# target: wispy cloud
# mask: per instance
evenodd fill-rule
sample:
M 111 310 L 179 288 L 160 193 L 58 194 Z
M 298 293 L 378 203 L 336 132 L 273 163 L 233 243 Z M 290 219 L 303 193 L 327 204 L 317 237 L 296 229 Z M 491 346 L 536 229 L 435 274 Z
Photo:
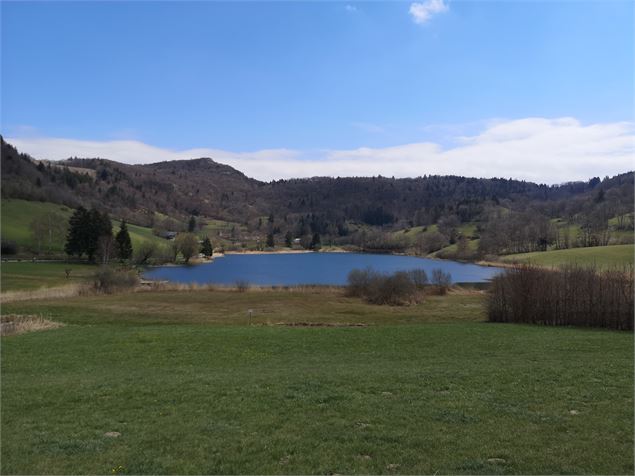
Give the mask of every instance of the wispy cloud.
M 106 158 L 127 163 L 149 163 L 169 160 L 210 157 L 219 162 L 231 165 L 249 176 L 263 180 L 298 177 L 325 176 L 377 176 L 414 177 L 426 174 L 452 174 L 479 177 L 509 177 L 551 184 L 574 180 L 585 180 L 594 176 L 602 176 L 633 170 L 635 149 L 635 124 L 631 122 L 620 122 L 584 125 L 575 118 L 555 118 L 530 118 L 493 122 L 473 135 L 456 137 L 454 146 L 445 148 L 434 142 L 418 142 L 381 148 L 362 147 L 344 150 L 309 150 L 273 149 L 245 152 L 236 152 L 207 148 L 200 148 L 177 151 L 155 147 L 138 141 L 124 140 L 100 142 L 55 138 L 11 137 L 6 140 L 36 158 L 56 160 L 73 156 Z
M 449 7 L 444 0 L 427 0 L 424 2 L 415 2 L 410 4 L 409 13 L 416 24 L 425 24 L 431 19 L 433 15 L 447 11 Z
M 349 12 L 353 13 L 358 11 L 358 8 L 355 6 L 350 4 L 346 4 L 345 6 L 345 10 L 348 12 Z

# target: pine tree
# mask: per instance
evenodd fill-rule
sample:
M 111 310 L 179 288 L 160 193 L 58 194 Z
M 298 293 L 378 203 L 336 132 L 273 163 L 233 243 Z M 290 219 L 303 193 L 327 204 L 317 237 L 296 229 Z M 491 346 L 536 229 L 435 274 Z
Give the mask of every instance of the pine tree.
M 132 258 L 132 245 L 130 237 L 125 220 L 122 220 L 119 231 L 116 236 L 116 249 L 118 257 L 122 261 Z
M 201 248 L 201 253 L 203 253 L 203 255 L 207 257 L 211 257 L 213 254 L 213 248 L 210 239 L 206 236 L 203 241 Z
M 112 237 L 112 225 L 108 214 L 106 213 L 102 214 L 93 207 L 88 213 L 88 226 L 85 251 L 90 262 L 93 262 L 96 254 L 99 249 L 100 238 L 105 237 Z
M 274 235 L 271 233 L 270 232 L 267 236 L 266 241 L 266 245 L 271 248 L 275 246 Z
M 84 252 L 92 263 L 99 248 L 100 240 L 102 237 L 108 238 L 112 238 L 112 225 L 109 217 L 107 213 L 102 214 L 94 208 L 88 212 L 84 207 L 80 206 L 71 217 L 69 221 L 69 229 L 65 246 L 65 251 L 69 256 L 76 255 L 81 258 Z
M 292 241 L 293 237 L 291 232 L 289 231 L 288 230 L 285 236 L 285 245 L 290 248 L 291 246 L 292 248 Z
M 193 233 L 195 231 L 196 227 L 196 220 L 194 216 L 191 216 L 188 223 L 188 231 L 189 233 Z
M 73 214 L 69 220 L 69 227 L 66 244 L 65 245 L 65 252 L 70 256 L 76 255 L 81 258 L 82 254 L 86 251 L 86 244 L 88 240 L 88 231 L 90 227 L 88 212 L 84 207 L 80 206 Z

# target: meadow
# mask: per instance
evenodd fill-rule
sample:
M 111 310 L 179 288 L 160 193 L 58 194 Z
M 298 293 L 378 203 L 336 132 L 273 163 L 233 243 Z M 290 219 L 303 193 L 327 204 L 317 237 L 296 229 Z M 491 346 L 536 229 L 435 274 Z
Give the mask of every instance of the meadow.
M 634 261 L 635 245 L 631 244 L 603 246 L 584 248 L 577 248 L 508 255 L 504 256 L 499 259 L 503 262 L 512 263 L 530 263 L 537 266 L 554 267 L 570 264 L 575 264 L 583 266 L 596 266 L 600 268 L 621 267 L 625 265 L 633 265 Z
M 17 262 L 3 262 L 0 268 L 0 283 L 2 292 L 11 291 L 33 290 L 41 288 L 47 288 L 63 286 L 70 284 L 82 283 L 88 280 L 95 272 L 96 266 L 83 263 L 43 262 L 15 261 Z M 70 270 L 69 276 L 66 275 L 66 270 Z
M 2 338 L 2 472 L 14 474 L 119 474 L 202 474 L 206 473 L 317 474 L 353 473 L 394 474 L 432 473 L 479 474 L 624 474 L 633 472 L 633 341 L 630 332 L 485 323 L 484 293 L 468 290 L 455 291 L 445 296 L 429 296 L 419 305 L 399 307 L 374 306 L 344 295 L 342 288 L 251 289 L 245 292 L 209 288 L 139 292 L 5 303 L 1 313 L 39 315 L 64 324 L 62 328 Z

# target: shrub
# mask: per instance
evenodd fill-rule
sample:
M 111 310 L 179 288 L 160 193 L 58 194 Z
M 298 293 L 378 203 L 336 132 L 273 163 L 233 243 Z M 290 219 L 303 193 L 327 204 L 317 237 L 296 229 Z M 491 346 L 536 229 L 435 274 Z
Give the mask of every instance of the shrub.
M 549 270 L 527 265 L 521 265 L 506 271 L 492 280 L 488 300 L 488 319 L 493 322 L 509 322 L 551 325 L 568 325 L 601 327 L 626 330 L 633 330 L 634 300 L 633 267 L 600 271 L 591 267 L 567 266 L 557 270 Z
M 371 268 L 367 268 L 363 270 L 359 269 L 353 269 L 348 276 L 348 285 L 346 289 L 346 295 L 353 297 L 364 297 L 369 291 L 372 282 L 382 276 Z
M 452 282 L 451 274 L 440 269 L 438 267 L 432 271 L 431 276 L 431 283 L 434 287 L 436 292 L 440 295 L 445 295 Z
M 3 255 L 13 255 L 17 254 L 18 248 L 16 242 L 14 241 L 2 239 L 1 241 L 0 254 Z
M 375 304 L 402 305 L 416 302 L 421 295 L 419 291 L 424 285 L 423 283 L 427 278 L 424 271 L 423 275 L 416 270 L 408 272 L 404 271 L 400 271 L 389 275 L 380 273 L 369 268 L 364 270 L 352 270 L 348 276 L 348 285 L 346 290 L 347 296 L 361 297 L 370 303 Z
M 98 269 L 93 278 L 93 286 L 96 291 L 102 292 L 110 294 L 115 292 L 133 288 L 139 284 L 139 277 L 137 272 L 133 270 L 120 269 L 116 269 L 107 266 L 103 266 Z
M 409 271 L 410 278 L 414 284 L 418 289 L 424 289 L 428 282 L 428 278 L 425 270 L 421 269 L 414 269 Z
M 245 280 L 237 280 L 235 283 L 236 288 L 238 292 L 244 292 L 248 290 L 250 286 L 249 282 Z

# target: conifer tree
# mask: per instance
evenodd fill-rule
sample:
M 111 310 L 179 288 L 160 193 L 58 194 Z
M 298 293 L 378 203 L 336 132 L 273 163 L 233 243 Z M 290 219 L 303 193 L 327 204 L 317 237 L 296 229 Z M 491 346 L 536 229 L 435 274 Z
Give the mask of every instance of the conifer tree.
M 69 220 L 69 228 L 67 236 L 67 240 L 64 248 L 66 253 L 70 256 L 76 255 L 81 258 L 82 254 L 86 251 L 86 246 L 88 239 L 89 222 L 88 211 L 81 205 L 73 214 Z
M 210 239 L 206 236 L 202 242 L 201 251 L 202 254 L 207 257 L 211 257 L 213 254 L 213 248 Z
M 119 231 L 116 236 L 116 248 L 118 257 L 122 261 L 132 258 L 132 245 L 130 237 L 125 220 L 122 220 Z

